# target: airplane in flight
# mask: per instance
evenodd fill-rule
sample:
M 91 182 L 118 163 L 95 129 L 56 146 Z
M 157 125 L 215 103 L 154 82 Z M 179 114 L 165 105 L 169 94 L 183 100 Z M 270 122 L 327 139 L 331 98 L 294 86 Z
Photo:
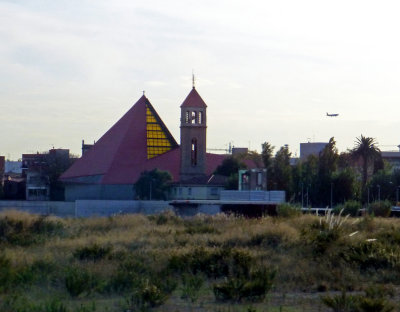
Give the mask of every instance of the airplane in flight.
M 327 111 L 326 116 L 331 117 L 336 117 L 340 115 L 337 113 L 331 114 L 330 115 Z

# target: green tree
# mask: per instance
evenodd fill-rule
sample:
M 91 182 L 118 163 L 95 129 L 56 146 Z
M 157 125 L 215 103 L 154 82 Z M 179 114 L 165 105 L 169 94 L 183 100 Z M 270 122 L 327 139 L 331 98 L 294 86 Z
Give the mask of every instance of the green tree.
M 343 170 L 337 171 L 332 175 L 333 191 L 333 195 L 334 205 L 340 203 L 344 203 L 349 200 L 359 200 L 359 191 L 356 174 L 353 168 L 350 167 Z
M 246 165 L 237 158 L 233 156 L 227 156 L 223 161 L 216 169 L 214 173 L 215 174 L 226 176 L 228 177 L 235 173 L 237 174 L 239 169 L 245 169 Z
M 150 171 L 146 171 L 142 172 L 138 180 L 134 185 L 135 192 L 138 199 L 147 200 L 163 200 L 167 199 L 167 195 L 171 185 L 172 177 L 169 172 L 156 169 Z
M 309 155 L 306 160 L 299 162 L 293 171 L 293 178 L 298 180 L 294 181 L 293 185 L 296 185 L 299 203 L 302 199 L 304 205 L 312 205 L 316 200 L 318 193 L 318 163 L 318 157 L 314 155 Z
M 78 157 L 74 155 L 66 154 L 60 154 L 56 153 L 50 153 L 46 155 L 46 165 L 44 168 L 44 174 L 48 177 L 49 181 L 50 191 L 50 200 L 61 201 L 59 200 L 64 200 L 64 184 L 58 179 L 74 162 Z
M 319 154 L 318 163 L 318 181 L 317 183 L 318 187 L 317 200 L 316 204 L 322 206 L 326 206 L 330 204 L 330 199 L 332 184 L 332 175 L 336 170 L 337 166 L 337 162 L 339 155 L 336 147 L 336 143 L 333 137 L 332 137 L 324 148 Z
M 238 171 L 241 169 L 246 169 L 247 167 L 245 164 L 236 157 L 232 156 L 227 156 L 223 161 L 216 169 L 214 173 L 220 175 L 228 177 L 225 187 L 226 189 L 231 190 L 237 190 L 238 188 Z
M 375 139 L 370 137 L 365 137 L 361 134 L 360 138 L 356 138 L 355 147 L 351 150 L 351 154 L 355 161 L 361 162 L 361 171 L 362 177 L 361 184 L 364 195 L 369 176 L 369 171 L 373 172 L 373 168 L 374 162 L 381 158 L 381 154 L 379 148 L 377 147 L 377 143 Z
M 262 143 L 262 150 L 261 155 L 264 166 L 267 170 L 270 168 L 273 162 L 273 154 L 274 146 L 267 142 L 263 142 L 265 143 Z
M 275 156 L 272 167 L 270 176 L 269 183 L 272 184 L 272 189 L 279 190 L 285 190 L 289 199 L 291 189 L 292 181 L 292 168 L 290 164 L 290 160 L 291 154 L 287 145 L 280 147 Z

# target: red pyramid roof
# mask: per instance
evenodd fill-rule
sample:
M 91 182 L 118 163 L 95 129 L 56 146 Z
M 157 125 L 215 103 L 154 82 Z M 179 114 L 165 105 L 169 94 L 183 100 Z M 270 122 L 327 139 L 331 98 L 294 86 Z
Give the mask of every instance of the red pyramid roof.
M 174 182 L 179 181 L 180 159 L 180 148 L 176 147 L 169 151 L 163 154 L 147 160 L 146 108 L 146 104 L 151 104 L 145 96 L 142 96 L 122 118 L 115 124 L 95 143 L 93 147 L 89 150 L 68 169 L 60 178 L 64 182 L 85 182 L 85 178 L 98 176 L 95 183 L 106 184 L 132 184 L 136 182 L 142 172 L 151 170 L 155 168 L 170 172 L 173 177 Z M 211 174 L 222 161 L 226 155 L 207 154 L 207 174 Z
M 207 107 L 207 106 L 203 100 L 194 87 L 193 87 L 191 91 L 182 104 L 181 107 Z

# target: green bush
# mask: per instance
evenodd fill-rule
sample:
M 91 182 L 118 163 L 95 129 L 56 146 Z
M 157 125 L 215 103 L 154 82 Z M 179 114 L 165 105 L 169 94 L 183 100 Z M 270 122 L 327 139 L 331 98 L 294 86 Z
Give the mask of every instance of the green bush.
M 368 206 L 368 213 L 378 217 L 386 217 L 390 216 L 392 206 L 390 202 L 387 200 L 383 201 L 376 201 L 372 203 Z
M 0 293 L 5 292 L 7 292 L 11 287 L 14 281 L 14 275 L 13 268 L 12 268 L 10 260 L 3 255 L 0 254 Z
M 213 226 L 206 223 L 202 220 L 186 220 L 184 221 L 185 229 L 186 227 L 185 232 L 192 235 L 195 234 L 205 234 L 209 233 L 213 234 L 214 233 L 219 234 L 220 232 Z
M 93 245 L 83 247 L 76 249 L 74 253 L 73 254 L 74 257 L 80 260 L 87 260 L 92 261 L 94 262 L 105 258 L 111 254 L 112 248 L 111 246 L 100 246 L 97 244 L 91 244 Z
M 133 291 L 132 295 L 128 301 L 128 309 L 135 311 L 147 311 L 153 308 L 164 304 L 173 290 L 174 289 L 168 289 L 168 287 L 162 287 L 166 285 L 160 285 L 160 280 L 156 281 L 145 278 L 140 280 Z
M 6 298 L 3 302 L 0 300 L 0 311 L 5 312 L 70 312 L 67 308 L 60 300 L 56 299 L 49 300 L 42 303 L 33 303 L 25 298 L 17 296 L 18 295 L 14 295 Z
M 84 293 L 89 294 L 98 285 L 98 281 L 94 275 L 93 275 L 87 270 L 83 268 L 76 267 L 68 268 L 65 278 L 65 285 L 68 292 L 72 297 L 76 297 Z
M 40 216 L 36 218 L 33 222 L 25 222 L 21 220 L 16 220 L 7 216 L 0 218 L 0 243 L 7 243 L 12 245 L 27 246 L 39 243 L 43 243 L 48 236 L 58 235 L 62 235 L 64 228 L 63 224 L 59 221 L 54 221 L 50 220 L 45 216 Z
M 340 253 L 342 258 L 347 262 L 352 263 L 356 265 L 363 271 L 370 269 L 379 269 L 396 268 L 400 263 L 400 253 L 395 251 L 392 247 L 378 241 L 372 242 L 362 242 L 356 245 L 350 246 L 344 250 Z
M 387 288 L 383 287 L 379 285 L 372 285 L 365 290 L 365 294 L 361 295 L 347 295 L 345 291 L 342 291 L 341 295 L 329 296 L 325 296 L 321 298 L 321 301 L 327 306 L 336 312 L 390 312 L 394 310 L 394 306 L 386 299 L 391 295 Z
M 301 215 L 302 213 L 301 208 L 299 205 L 295 205 L 287 203 L 281 203 L 283 204 L 279 204 L 276 209 L 277 211 L 277 215 L 280 217 L 288 218 L 289 217 L 296 217 Z
M 226 278 L 223 282 L 214 284 L 213 289 L 216 300 L 221 301 L 225 301 L 240 302 L 244 300 L 255 301 L 259 301 L 263 300 L 268 292 L 272 288 L 272 284 L 276 273 L 274 270 L 270 270 L 263 268 L 253 272 L 248 276 L 232 277 Z
M 355 312 L 357 311 L 358 299 L 356 296 L 349 295 L 344 291 L 342 291 L 341 295 L 329 296 L 325 296 L 321 298 L 321 300 L 326 306 L 330 308 L 335 312 Z
M 191 302 L 195 302 L 198 298 L 199 294 L 199 291 L 204 283 L 204 278 L 201 276 L 188 273 L 182 275 L 181 297 L 183 299 L 187 299 L 191 301 Z
M 358 201 L 352 200 L 348 200 L 350 201 L 347 201 L 342 205 L 335 207 L 335 213 L 339 213 L 342 209 L 343 210 L 342 214 L 345 215 L 349 215 L 355 217 L 359 215 L 360 209 L 362 209 L 362 206 L 360 202 Z
M 179 272 L 191 272 L 195 274 L 199 273 L 203 273 L 210 277 L 216 278 L 226 276 L 230 274 L 239 275 L 246 275 L 250 270 L 253 260 L 249 252 L 235 249 L 225 248 L 209 251 L 203 248 L 196 248 L 193 252 L 181 255 L 173 255 L 169 260 L 169 268 L 174 271 Z

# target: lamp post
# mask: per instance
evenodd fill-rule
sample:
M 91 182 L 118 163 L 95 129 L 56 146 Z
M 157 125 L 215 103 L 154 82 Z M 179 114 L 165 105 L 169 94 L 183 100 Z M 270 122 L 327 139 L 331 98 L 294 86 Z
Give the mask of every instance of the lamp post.
M 368 186 L 367 191 L 367 200 L 369 206 L 370 200 L 370 189 Z
M 399 199 L 399 190 L 400 186 L 397 186 L 396 189 L 396 207 L 398 205 Z
M 304 208 L 304 201 L 303 186 L 303 181 L 301 184 L 301 198 L 302 208 Z
M 331 182 L 330 198 L 330 206 L 332 210 L 333 208 L 333 182 Z

